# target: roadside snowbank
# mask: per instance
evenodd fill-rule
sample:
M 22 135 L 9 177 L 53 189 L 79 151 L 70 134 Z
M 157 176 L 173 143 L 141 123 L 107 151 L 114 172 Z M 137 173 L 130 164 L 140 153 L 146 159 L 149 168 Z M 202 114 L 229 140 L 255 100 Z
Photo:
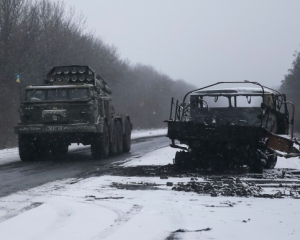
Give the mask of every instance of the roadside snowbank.
M 145 130 L 141 129 L 143 130 L 133 130 L 132 132 L 131 139 L 134 139 L 148 137 L 161 136 L 165 136 L 167 133 L 167 129 L 153 129 Z
M 86 179 L 71 185 L 72 180 L 58 181 L 0 199 L 0 226 L 1 238 L 13 240 L 46 239 L 70 239 L 74 240 L 91 239 L 108 239 L 112 240 L 127 239 L 166 239 L 172 236 L 176 239 L 228 239 L 232 240 L 249 239 L 299 239 L 300 233 L 299 218 L 299 201 L 291 199 L 263 199 L 222 197 L 214 198 L 187 192 L 176 192 L 163 185 L 159 186 L 157 190 L 124 190 L 111 187 L 114 182 L 122 183 L 134 182 L 132 183 L 146 182 L 150 184 L 164 184 L 164 180 L 157 178 L 147 178 L 105 176 L 101 177 Z M 212 230 L 206 231 L 197 231 L 208 228 Z M 178 229 L 186 230 L 186 232 L 181 231 L 176 233 Z
M 163 165 L 172 164 L 173 162 L 173 158 L 175 157 L 175 153 L 179 150 L 169 147 L 167 148 L 165 148 L 159 149 L 153 152 L 146 154 L 142 157 L 135 158 L 131 159 L 128 159 L 124 164 L 120 165 L 126 167 L 133 166 L 154 165 Z
M 163 239 L 205 239 L 256 240 L 293 239 L 298 240 L 300 236 L 299 213 L 299 200 L 291 199 L 272 199 L 236 197 L 212 197 L 190 192 L 174 191 L 165 184 L 169 182 L 187 182 L 191 178 L 177 178 L 161 179 L 157 177 L 124 177 L 107 175 L 85 179 L 67 179 L 46 184 L 26 191 L 22 191 L 0 199 L 0 230 L 2 239 L 17 240 L 37 239 L 41 240 L 62 239 L 82 240 L 103 239 L 116 240 L 123 239 L 142 240 Z M 125 166 L 130 166 L 150 164 L 169 164 L 174 156 L 175 150 L 167 147 L 148 154 L 143 157 L 124 163 Z M 278 163 L 281 167 L 290 168 L 300 166 L 299 159 L 291 160 L 279 159 Z M 122 188 L 123 184 L 130 188 Z M 200 177 L 197 181 L 204 181 Z

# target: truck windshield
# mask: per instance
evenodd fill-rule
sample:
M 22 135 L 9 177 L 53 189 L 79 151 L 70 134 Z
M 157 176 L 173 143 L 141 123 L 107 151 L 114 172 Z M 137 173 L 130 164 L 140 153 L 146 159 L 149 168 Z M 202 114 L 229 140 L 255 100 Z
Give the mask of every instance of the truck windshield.
M 32 91 L 28 91 L 27 94 L 27 101 L 35 102 L 36 101 L 44 101 L 45 99 L 45 91 L 43 90 L 30 90 Z
M 27 101 L 31 102 L 44 101 L 87 101 L 88 99 L 88 89 L 78 88 L 66 89 L 59 88 L 55 89 L 38 89 L 28 90 L 27 93 L 26 98 L 27 96 Z
M 71 89 L 69 90 L 69 94 L 70 100 L 74 101 L 83 100 L 87 100 L 88 98 L 88 94 L 87 89 L 81 89 L 75 88 L 77 89 Z
M 67 100 L 67 90 L 65 89 L 50 89 L 52 90 L 48 90 L 48 95 L 47 99 L 48 101 L 59 100 L 57 101 L 62 100 Z
M 207 107 L 207 105 L 211 108 L 219 108 L 238 107 L 247 108 L 260 107 L 262 102 L 262 96 L 233 96 L 227 95 L 229 96 L 203 96 L 201 101 L 201 97 L 197 96 L 192 96 L 191 99 L 191 106 L 195 108 L 203 108 Z

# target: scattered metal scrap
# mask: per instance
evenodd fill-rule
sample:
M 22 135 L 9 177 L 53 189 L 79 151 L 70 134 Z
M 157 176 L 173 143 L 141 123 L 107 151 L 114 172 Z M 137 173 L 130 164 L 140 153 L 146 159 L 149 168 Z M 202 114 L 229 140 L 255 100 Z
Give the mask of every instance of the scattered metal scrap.
M 267 181 L 266 187 L 263 183 L 263 181 L 259 184 L 252 180 L 253 179 L 242 180 L 239 178 L 229 177 L 231 178 L 216 179 L 212 179 L 205 181 L 198 181 L 192 180 L 186 183 L 179 182 L 171 189 L 176 191 L 195 192 L 202 195 L 209 195 L 213 197 L 221 196 L 240 197 L 246 197 L 269 198 L 282 198 L 289 197 L 297 199 L 300 199 L 300 181 L 295 181 L 299 184 L 294 184 L 290 185 L 281 183 L 277 184 L 279 189 L 277 189 L 275 193 L 265 193 L 265 188 L 271 187 L 267 184 L 272 181 Z

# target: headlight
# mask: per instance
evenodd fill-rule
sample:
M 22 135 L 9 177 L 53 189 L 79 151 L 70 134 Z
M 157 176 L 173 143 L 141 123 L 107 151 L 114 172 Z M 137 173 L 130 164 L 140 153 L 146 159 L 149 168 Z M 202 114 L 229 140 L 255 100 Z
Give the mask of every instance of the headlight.
M 77 76 L 74 76 L 71 78 L 73 82 L 76 82 L 77 80 Z
M 54 77 L 50 77 L 49 80 L 49 82 L 54 82 Z
M 75 67 L 73 67 L 71 72 L 72 74 L 76 74 L 77 72 L 77 68 Z
M 92 81 L 93 77 L 93 75 L 88 75 L 87 77 L 87 81 Z
M 85 80 L 85 76 L 81 75 L 80 77 L 79 75 L 79 81 L 81 81 L 81 82 Z
M 62 77 L 60 76 L 56 78 L 58 82 L 59 81 L 62 81 Z
M 68 82 L 69 80 L 70 82 L 70 77 L 69 76 L 65 76 L 64 79 L 64 81 Z

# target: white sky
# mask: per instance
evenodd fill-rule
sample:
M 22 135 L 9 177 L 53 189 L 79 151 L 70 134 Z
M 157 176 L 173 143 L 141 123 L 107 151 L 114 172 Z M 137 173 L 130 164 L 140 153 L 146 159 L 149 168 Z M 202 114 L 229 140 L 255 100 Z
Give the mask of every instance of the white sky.
M 292 64 L 294 51 L 299 50 L 300 38 L 300 0 L 294 0 L 229 0 L 130 0 L 64 0 L 67 6 L 74 6 L 78 13 L 82 12 L 87 18 L 87 25 L 91 29 L 108 44 L 113 45 L 118 49 L 121 57 L 128 60 L 132 63 L 142 63 L 151 66 L 175 79 L 183 79 L 200 87 L 204 85 L 218 81 L 234 81 L 247 79 L 260 82 L 269 86 L 278 86 Z

